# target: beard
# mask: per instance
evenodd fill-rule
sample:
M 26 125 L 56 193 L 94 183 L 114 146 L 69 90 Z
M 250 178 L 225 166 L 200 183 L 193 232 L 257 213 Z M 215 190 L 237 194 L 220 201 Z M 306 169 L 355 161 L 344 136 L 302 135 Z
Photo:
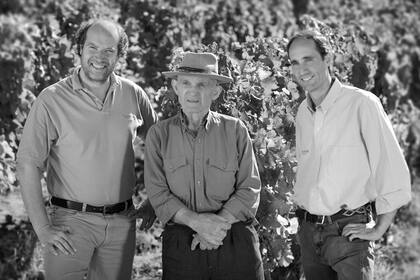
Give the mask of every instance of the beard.
M 92 59 L 88 59 L 90 60 L 84 61 L 83 60 L 81 65 L 86 78 L 93 82 L 96 82 L 103 83 L 107 81 L 110 75 L 111 75 L 115 68 L 116 62 L 109 64 L 109 62 L 107 62 L 95 63 Z

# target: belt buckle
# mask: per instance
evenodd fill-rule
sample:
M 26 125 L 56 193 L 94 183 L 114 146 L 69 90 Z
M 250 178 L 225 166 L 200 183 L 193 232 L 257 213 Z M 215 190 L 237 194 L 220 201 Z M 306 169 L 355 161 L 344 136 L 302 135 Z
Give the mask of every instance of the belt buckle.
M 321 216 L 322 218 L 320 222 L 318 221 L 319 215 L 316 222 L 314 223 L 317 225 L 323 225 L 325 221 L 325 217 L 327 216 L 323 215 Z
M 107 214 L 107 206 L 105 205 L 104 204 L 102 214 L 105 215 Z
M 351 210 L 346 210 L 341 214 L 344 216 L 348 217 L 353 216 L 356 212 L 357 211 Z
M 368 211 L 367 207 L 364 205 L 362 206 L 352 210 L 346 210 L 341 214 L 344 216 L 348 217 L 352 216 L 356 214 L 360 214 L 362 215 L 367 213 Z

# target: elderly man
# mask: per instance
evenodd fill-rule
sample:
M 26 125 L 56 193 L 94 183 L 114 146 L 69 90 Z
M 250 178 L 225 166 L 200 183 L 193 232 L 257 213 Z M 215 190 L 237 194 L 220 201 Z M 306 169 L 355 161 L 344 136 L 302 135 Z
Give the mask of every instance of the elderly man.
M 252 224 L 259 203 L 260 183 L 258 170 L 252 144 L 245 125 L 238 119 L 210 111 L 212 101 L 217 99 L 222 90 L 220 83 L 231 82 L 231 78 L 218 74 L 218 58 L 210 53 L 194 53 L 186 52 L 176 71 L 162 73 L 172 79 L 172 85 L 182 109 L 178 114 L 151 127 L 146 142 L 145 167 L 145 182 L 147 193 L 158 218 L 165 226 L 163 234 L 163 279 L 239 279 L 263 279 L 263 271 L 258 237 Z
M 296 148 L 298 163 L 297 178 L 295 186 L 295 201 L 300 208 L 296 212 L 301 224 L 298 234 L 302 255 L 302 262 L 306 279 L 338 279 L 342 280 L 373 279 L 373 254 L 372 241 L 380 239 L 391 223 L 398 208 L 409 202 L 411 197 L 409 172 L 391 125 L 378 98 L 371 93 L 357 88 L 341 84 L 337 78 L 331 77 L 329 67 L 331 63 L 331 51 L 326 38 L 319 34 L 308 32 L 304 32 L 293 37 L 289 42 L 287 49 L 293 74 L 298 82 L 307 92 L 307 97 L 299 107 L 296 119 Z M 372 205 L 376 207 L 376 225 L 372 220 Z
M 133 204 L 131 199 L 135 182 L 133 141 L 138 133 L 144 135 L 150 126 L 156 122 L 157 118 L 144 91 L 134 83 L 113 73 L 117 61 L 126 53 L 128 41 L 127 36 L 121 26 L 113 22 L 100 20 L 83 23 L 75 37 L 77 52 L 81 59 L 81 67 L 77 67 L 70 76 L 44 89 L 34 103 L 25 125 L 17 157 L 18 173 L 24 202 L 34 229 L 41 242 L 45 245 L 44 264 L 47 279 L 83 279 L 87 273 L 89 279 L 130 279 L 135 245 L 135 218 L 130 216 Z M 41 172 L 47 168 L 47 186 L 51 197 L 51 214 L 48 219 L 41 192 Z

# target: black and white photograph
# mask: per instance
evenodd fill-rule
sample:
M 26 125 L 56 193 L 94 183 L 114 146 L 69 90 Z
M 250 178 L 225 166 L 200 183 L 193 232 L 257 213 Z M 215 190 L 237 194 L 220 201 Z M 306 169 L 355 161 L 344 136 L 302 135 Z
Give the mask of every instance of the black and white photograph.
M 415 0 L 0 0 L 0 280 L 415 280 L 420 279 L 420 2 Z

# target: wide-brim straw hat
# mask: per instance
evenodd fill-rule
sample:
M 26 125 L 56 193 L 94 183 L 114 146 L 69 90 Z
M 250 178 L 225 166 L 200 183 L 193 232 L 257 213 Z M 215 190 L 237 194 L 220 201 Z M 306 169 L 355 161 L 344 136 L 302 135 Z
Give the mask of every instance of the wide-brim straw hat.
M 170 71 L 162 72 L 163 75 L 170 78 L 174 78 L 181 75 L 205 76 L 216 80 L 222 83 L 228 83 L 233 81 L 232 77 L 221 75 L 219 74 L 218 67 L 218 57 L 211 53 L 201 53 L 185 52 L 181 62 L 178 67 L 174 71 Z

